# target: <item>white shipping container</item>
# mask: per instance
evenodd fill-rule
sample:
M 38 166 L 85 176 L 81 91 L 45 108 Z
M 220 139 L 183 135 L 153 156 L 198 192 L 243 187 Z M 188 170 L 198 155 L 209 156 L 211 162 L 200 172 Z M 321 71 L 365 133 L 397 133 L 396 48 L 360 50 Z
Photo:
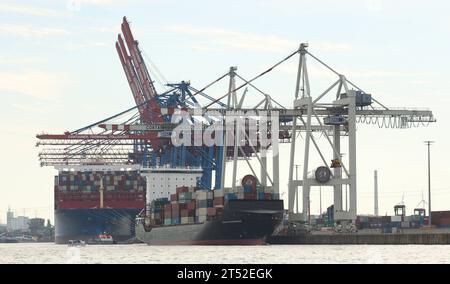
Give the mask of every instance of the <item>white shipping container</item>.
M 207 208 L 197 208 L 196 211 L 196 216 L 207 216 Z
M 189 217 L 181 217 L 181 224 L 189 224 Z
M 401 221 L 401 216 L 391 216 L 391 222 L 401 222 L 402 220 Z
M 203 190 L 199 191 L 197 191 L 196 194 L 196 199 L 199 200 L 203 200 L 207 199 L 207 191 Z
M 234 191 L 233 188 L 226 188 L 224 193 L 226 194 L 227 193 L 238 193 L 243 190 L 239 190 L 239 187 L 236 187 L 236 188 Z
M 402 222 L 401 225 L 402 228 L 409 228 L 410 226 L 410 222 Z
M 198 222 L 201 223 L 205 222 L 207 220 L 207 216 L 198 216 Z
M 214 190 L 214 198 L 217 197 L 223 197 L 224 195 L 224 191 L 222 190 Z
M 268 187 L 270 186 L 264 188 L 264 193 L 271 193 L 269 194 L 275 193 L 273 191 L 273 187 Z

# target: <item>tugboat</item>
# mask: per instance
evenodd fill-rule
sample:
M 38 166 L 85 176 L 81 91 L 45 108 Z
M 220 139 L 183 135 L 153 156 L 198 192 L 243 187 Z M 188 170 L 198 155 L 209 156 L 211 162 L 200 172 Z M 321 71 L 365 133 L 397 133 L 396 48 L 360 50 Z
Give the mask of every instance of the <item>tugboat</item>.
M 103 245 L 101 244 L 108 245 L 114 244 L 116 243 L 113 238 L 112 235 L 105 233 L 101 234 L 100 234 L 95 238 L 91 241 L 90 240 L 89 244 L 96 244 Z

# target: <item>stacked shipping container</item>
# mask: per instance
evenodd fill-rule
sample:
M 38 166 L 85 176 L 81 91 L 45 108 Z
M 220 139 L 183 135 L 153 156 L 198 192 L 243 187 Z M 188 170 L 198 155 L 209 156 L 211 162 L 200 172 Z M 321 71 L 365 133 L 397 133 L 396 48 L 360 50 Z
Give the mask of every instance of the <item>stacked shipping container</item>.
M 152 202 L 152 218 L 159 218 L 153 221 L 153 224 L 160 225 L 168 225 L 191 224 L 201 223 L 214 218 L 222 213 L 226 200 L 246 199 L 247 200 L 275 200 L 279 199 L 278 194 L 273 194 L 270 192 L 264 191 L 262 187 L 256 186 L 252 188 L 240 187 L 235 190 L 231 189 L 217 190 L 204 190 L 194 187 L 180 187 L 176 189 L 176 193 L 170 196 L 170 201 L 166 199 L 158 199 Z M 162 216 L 157 213 L 161 212 Z
M 88 171 L 84 172 L 60 172 L 58 176 L 55 176 L 55 205 L 56 209 L 84 208 L 95 208 L 100 206 L 100 187 L 103 179 L 103 186 L 104 192 L 103 196 L 104 206 L 111 208 L 143 208 L 145 205 L 145 194 L 146 182 L 144 177 L 141 177 L 137 171 L 117 171 L 97 172 Z
M 431 215 L 432 225 L 434 225 L 441 228 L 450 228 L 450 211 L 432 211 Z

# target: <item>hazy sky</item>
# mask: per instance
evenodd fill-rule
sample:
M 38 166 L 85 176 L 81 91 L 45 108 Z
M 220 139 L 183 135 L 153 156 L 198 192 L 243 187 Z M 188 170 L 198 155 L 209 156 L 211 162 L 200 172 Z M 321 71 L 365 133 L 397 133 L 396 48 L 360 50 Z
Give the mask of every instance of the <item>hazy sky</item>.
M 432 109 L 438 122 L 430 127 L 405 130 L 379 129 L 373 126 L 358 125 L 358 213 L 373 213 L 373 170 L 378 168 L 380 179 L 380 213 L 393 215 L 393 206 L 404 198 L 409 215 L 422 198 L 422 193 L 427 187 L 425 140 L 436 140 L 432 150 L 432 166 L 433 208 L 437 210 L 450 209 L 450 186 L 445 182 L 450 174 L 447 126 L 450 122 L 446 109 L 450 100 L 446 92 L 450 89 L 450 26 L 448 1 L 383 1 L 379 0 L 329 1 L 260 0 L 248 1 L 195 1 L 155 0 L 151 1 L 89 0 L 60 0 L 20 1 L 2 0 L 0 4 L 0 124 L 2 132 L 0 142 L 0 220 L 5 222 L 5 212 L 9 205 L 19 213 L 34 216 L 51 217 L 53 204 L 53 176 L 57 173 L 51 168 L 41 168 L 38 163 L 35 135 L 43 131 L 56 133 L 75 129 L 130 107 L 134 102 L 115 50 L 114 44 L 123 16 L 128 17 L 142 49 L 169 81 L 191 80 L 192 85 L 200 88 L 227 71 L 230 66 L 238 66 L 238 72 L 249 79 L 296 49 L 301 42 L 309 42 L 310 51 L 331 65 L 387 106 L 398 107 L 424 107 Z M 292 106 L 297 57 L 256 84 L 286 106 Z M 327 87 L 334 77 L 310 61 L 311 81 L 314 96 Z M 286 189 L 288 152 L 284 146 L 281 173 L 282 190 Z M 332 203 L 331 189 L 323 189 L 324 208 Z M 317 189 L 312 196 L 312 212 L 318 213 Z M 218 97 L 226 92 L 225 88 L 215 88 L 210 95 Z M 303 156 L 299 152 L 296 164 L 303 164 Z M 313 159 L 311 167 L 318 164 Z

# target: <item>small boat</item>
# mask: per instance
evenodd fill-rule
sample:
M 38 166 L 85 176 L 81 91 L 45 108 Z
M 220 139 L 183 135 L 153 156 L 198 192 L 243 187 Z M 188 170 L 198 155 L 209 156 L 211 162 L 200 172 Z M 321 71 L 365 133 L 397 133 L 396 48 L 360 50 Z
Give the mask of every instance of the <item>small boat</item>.
M 105 234 L 100 234 L 90 242 L 88 243 L 93 244 L 115 244 L 115 242 L 112 236 L 109 234 L 103 233 Z
M 86 244 L 87 243 L 83 240 L 69 240 L 68 245 L 69 246 L 77 247 L 81 246 L 85 246 Z

